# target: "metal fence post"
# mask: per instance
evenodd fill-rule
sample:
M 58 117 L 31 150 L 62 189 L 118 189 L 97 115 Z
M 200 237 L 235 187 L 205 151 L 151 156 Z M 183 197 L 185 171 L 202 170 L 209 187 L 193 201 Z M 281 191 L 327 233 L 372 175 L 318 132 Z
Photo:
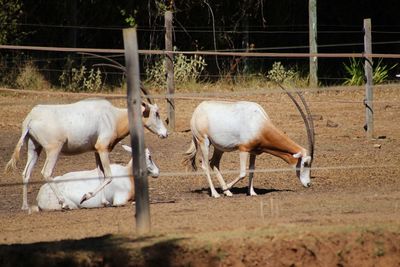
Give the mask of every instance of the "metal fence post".
M 128 112 L 133 161 L 132 165 L 134 178 L 136 210 L 136 228 L 138 234 L 145 234 L 150 232 L 150 219 L 149 198 L 147 174 L 145 158 L 144 129 L 142 121 L 141 101 L 140 92 L 140 82 L 139 59 L 137 40 L 136 28 L 123 29 L 123 35 L 125 54 L 127 81 L 127 98 Z

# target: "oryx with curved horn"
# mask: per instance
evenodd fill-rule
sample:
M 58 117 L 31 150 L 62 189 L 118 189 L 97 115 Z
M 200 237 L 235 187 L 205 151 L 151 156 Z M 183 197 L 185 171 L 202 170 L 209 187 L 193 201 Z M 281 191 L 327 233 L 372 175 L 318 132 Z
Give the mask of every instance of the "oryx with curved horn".
M 313 159 L 314 149 L 314 128 L 310 111 L 301 93 L 297 93 L 304 107 L 304 111 L 292 94 L 281 87 L 287 93 L 298 109 L 305 123 L 308 137 L 308 149 L 299 145 L 280 130 L 276 128 L 263 108 L 258 103 L 243 101 L 236 102 L 218 101 L 204 101 L 195 109 L 190 122 L 192 137 L 190 148 L 185 152 L 183 163 L 196 171 L 196 157 L 198 146 L 201 151 L 202 167 L 206 174 L 212 196 L 216 198 L 220 196 L 215 189 L 210 176 L 210 166 L 215 172 L 218 180 L 226 196 L 233 196 L 229 190 L 240 180 L 246 176 L 246 167 L 247 159 L 250 155 L 249 168 L 249 180 L 248 195 L 256 195 L 253 186 L 253 180 L 256 155 L 265 152 L 281 158 L 296 169 L 296 173 L 304 187 L 310 187 L 310 170 Z M 230 183 L 226 184 L 219 170 L 220 161 L 224 152 L 229 152 L 236 150 L 240 151 L 240 175 Z M 214 154 L 209 162 L 209 148 L 211 144 L 214 148 Z

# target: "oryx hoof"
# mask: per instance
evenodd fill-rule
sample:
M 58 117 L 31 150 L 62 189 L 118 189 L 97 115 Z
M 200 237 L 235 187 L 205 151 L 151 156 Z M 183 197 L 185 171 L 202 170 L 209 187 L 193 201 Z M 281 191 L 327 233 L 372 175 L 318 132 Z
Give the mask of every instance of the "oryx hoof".
M 80 204 L 81 204 L 89 199 L 93 197 L 93 193 L 91 192 L 87 192 L 89 193 L 85 193 L 81 199 Z
M 62 210 L 70 210 L 69 206 L 67 205 L 69 204 L 63 203 L 61 205 Z
M 105 200 L 104 200 L 101 202 L 104 207 L 108 207 L 112 205 L 111 204 L 109 201 Z
M 232 192 L 228 189 L 226 190 L 224 190 L 224 194 L 229 197 L 232 197 L 233 196 Z
M 255 191 L 249 191 L 248 194 L 250 196 L 257 196 L 257 192 L 256 194 Z
M 212 192 L 212 197 L 216 198 L 220 198 L 220 194 L 216 192 L 214 192 L 213 194 Z

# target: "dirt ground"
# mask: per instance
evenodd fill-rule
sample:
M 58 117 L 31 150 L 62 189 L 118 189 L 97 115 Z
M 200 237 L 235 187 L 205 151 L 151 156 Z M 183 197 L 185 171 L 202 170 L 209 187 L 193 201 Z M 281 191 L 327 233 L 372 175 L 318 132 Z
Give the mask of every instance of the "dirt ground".
M 305 95 L 314 116 L 316 144 L 311 188 L 304 188 L 285 162 L 265 153 L 257 157 L 255 180 L 256 197 L 247 196 L 247 179 L 238 183 L 233 190 L 234 197 L 210 198 L 205 176 L 201 173 L 187 173 L 180 163 L 183 154 L 190 142 L 189 121 L 192 112 L 201 100 L 176 99 L 176 130 L 166 139 L 160 139 L 146 131 L 146 142 L 162 174 L 157 180 L 149 177 L 152 233 L 141 238 L 135 231 L 135 209 L 132 203 L 124 207 L 114 207 L 57 212 L 28 213 L 20 210 L 22 199 L 21 175 L 26 159 L 26 149 L 22 150 L 18 171 L 0 175 L 0 266 L 60 266 L 136 266 L 140 265 L 155 266 L 400 266 L 400 84 L 374 88 L 374 140 L 367 139 L 364 129 L 365 115 L 363 88 L 340 88 L 309 92 Z M 46 92 L 38 94 L 0 91 L 0 168 L 4 169 L 20 136 L 21 123 L 34 104 L 69 103 L 82 99 L 83 95 Z M 241 99 L 256 101 L 263 106 L 275 124 L 298 143 L 308 146 L 303 121 L 286 95 L 272 91 L 264 94 L 235 96 L 227 95 L 223 99 Z M 94 169 L 95 165 L 93 152 L 75 156 L 61 156 L 55 170 L 56 176 L 71 171 Z M 230 181 L 238 174 L 239 160 L 237 152 L 223 154 L 221 166 L 225 179 Z M 45 155 L 41 155 L 30 184 L 29 203 L 34 204 L 37 192 L 43 181 L 40 173 Z M 111 154 L 111 162 L 128 163 L 129 155 L 118 145 Z M 114 104 L 122 107 L 127 104 L 124 98 L 111 98 Z M 158 100 L 162 115 L 166 117 L 166 108 L 163 100 Z M 129 145 L 129 137 L 123 141 Z M 214 184 L 220 188 L 215 178 Z

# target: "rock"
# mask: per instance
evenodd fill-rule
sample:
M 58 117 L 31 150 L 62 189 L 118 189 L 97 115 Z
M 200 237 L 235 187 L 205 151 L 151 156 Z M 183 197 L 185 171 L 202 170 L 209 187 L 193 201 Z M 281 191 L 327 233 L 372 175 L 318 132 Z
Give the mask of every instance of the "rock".
M 323 116 L 321 115 L 313 115 L 311 116 L 314 121 L 318 121 L 323 120 Z
M 327 122 L 326 126 L 329 127 L 335 128 L 338 127 L 338 123 L 336 123 L 330 120 L 327 120 Z

